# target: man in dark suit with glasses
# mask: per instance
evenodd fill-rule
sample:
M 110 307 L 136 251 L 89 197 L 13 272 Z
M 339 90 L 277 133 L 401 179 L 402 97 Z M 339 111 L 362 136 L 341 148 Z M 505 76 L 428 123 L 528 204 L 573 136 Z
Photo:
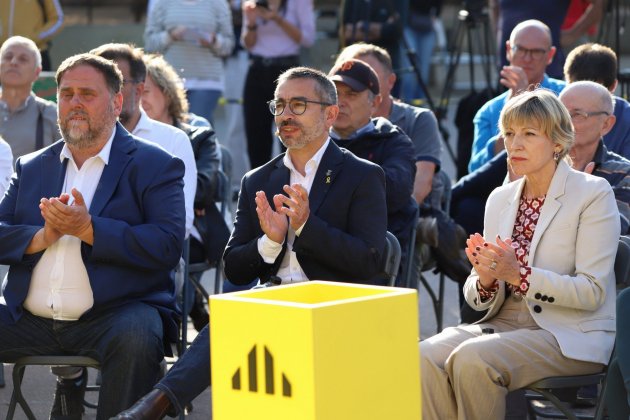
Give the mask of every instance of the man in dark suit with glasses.
M 358 158 L 350 152 L 335 145 L 328 133 L 339 112 L 335 85 L 320 71 L 304 67 L 288 69 L 279 77 L 273 100 L 269 101 L 269 109 L 274 116 L 278 135 L 287 151 L 266 164 L 247 173 L 242 180 L 233 232 L 224 254 L 226 277 L 234 284 L 247 284 L 258 278 L 260 285 L 269 286 L 315 280 L 324 280 L 359 283 L 384 283 L 378 274 L 384 249 L 387 220 L 384 173 L 379 166 Z M 209 326 L 205 326 L 183 356 L 153 390 L 131 408 L 120 414 L 116 419 L 160 419 L 167 415 L 175 416 L 210 384 Z

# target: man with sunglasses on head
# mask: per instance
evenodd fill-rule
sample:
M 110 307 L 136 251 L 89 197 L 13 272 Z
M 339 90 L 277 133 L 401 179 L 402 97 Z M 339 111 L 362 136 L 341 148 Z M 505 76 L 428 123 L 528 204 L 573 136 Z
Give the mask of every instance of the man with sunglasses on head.
M 248 172 L 242 180 L 233 232 L 224 254 L 226 277 L 234 284 L 247 284 L 258 278 L 261 287 L 317 280 L 362 283 L 377 283 L 385 241 L 387 219 L 384 173 L 379 166 L 358 158 L 349 151 L 339 148 L 330 138 L 328 133 L 339 112 L 335 85 L 320 71 L 304 67 L 296 67 L 286 71 L 279 76 L 273 100 L 268 103 L 278 128 L 277 135 L 288 150 L 264 165 Z M 117 419 L 151 420 L 160 419 L 166 415 L 175 416 L 210 384 L 209 324 L 199 334 L 191 346 L 154 389 L 131 408 L 118 415 Z
M 500 112 L 508 99 L 531 86 L 542 87 L 558 93 L 563 89 L 566 83 L 561 80 L 550 78 L 545 72 L 547 67 L 553 60 L 557 48 L 552 45 L 552 39 L 549 27 L 539 20 L 528 20 L 520 23 L 514 28 L 509 39 L 506 43 L 506 55 L 509 65 L 503 67 L 500 72 L 500 84 L 507 88 L 507 91 L 489 101 L 480 108 L 474 118 L 474 136 L 470 161 L 468 168 L 469 172 L 476 170 L 491 159 L 497 153 L 503 149 L 503 142 L 499 135 L 498 124 Z

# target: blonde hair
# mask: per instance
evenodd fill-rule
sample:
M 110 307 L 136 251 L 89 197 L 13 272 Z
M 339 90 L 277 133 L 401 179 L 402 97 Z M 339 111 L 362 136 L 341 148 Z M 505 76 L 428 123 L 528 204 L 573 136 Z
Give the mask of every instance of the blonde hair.
M 559 159 L 568 158 L 568 153 L 574 143 L 574 130 L 569 112 L 552 91 L 545 89 L 539 88 L 537 89 L 523 92 L 509 100 L 501 111 L 499 122 L 500 134 L 504 136 L 510 127 L 532 124 L 542 132 L 555 144 L 559 145 L 562 149 L 559 153 Z
M 169 116 L 177 122 L 186 122 L 189 106 L 183 82 L 173 67 L 159 54 L 146 54 L 144 58 L 147 74 L 157 86 L 166 98 L 167 107 Z

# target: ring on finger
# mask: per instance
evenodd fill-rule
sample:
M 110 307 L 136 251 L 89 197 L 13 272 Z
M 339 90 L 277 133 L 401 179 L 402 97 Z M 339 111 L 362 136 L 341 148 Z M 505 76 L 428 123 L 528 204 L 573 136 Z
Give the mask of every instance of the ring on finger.
M 496 270 L 497 265 L 497 261 L 493 260 L 492 261 L 489 267 L 492 270 Z

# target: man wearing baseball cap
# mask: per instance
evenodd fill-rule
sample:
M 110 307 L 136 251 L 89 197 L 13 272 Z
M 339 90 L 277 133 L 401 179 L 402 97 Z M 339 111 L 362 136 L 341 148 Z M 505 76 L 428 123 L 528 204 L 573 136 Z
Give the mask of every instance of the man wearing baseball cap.
M 416 168 L 414 147 L 408 136 L 399 128 L 383 117 L 371 118 L 381 101 L 378 77 L 373 69 L 366 63 L 356 59 L 349 59 L 336 64 L 329 73 L 329 78 L 336 84 L 340 112 L 330 131 L 330 136 L 338 146 L 348 149 L 356 155 L 381 166 L 386 175 L 386 200 L 388 215 L 388 230 L 398 238 L 403 252 L 401 267 L 405 266 L 411 231 L 415 226 L 416 221 L 414 216 L 418 205 L 412 197 Z

